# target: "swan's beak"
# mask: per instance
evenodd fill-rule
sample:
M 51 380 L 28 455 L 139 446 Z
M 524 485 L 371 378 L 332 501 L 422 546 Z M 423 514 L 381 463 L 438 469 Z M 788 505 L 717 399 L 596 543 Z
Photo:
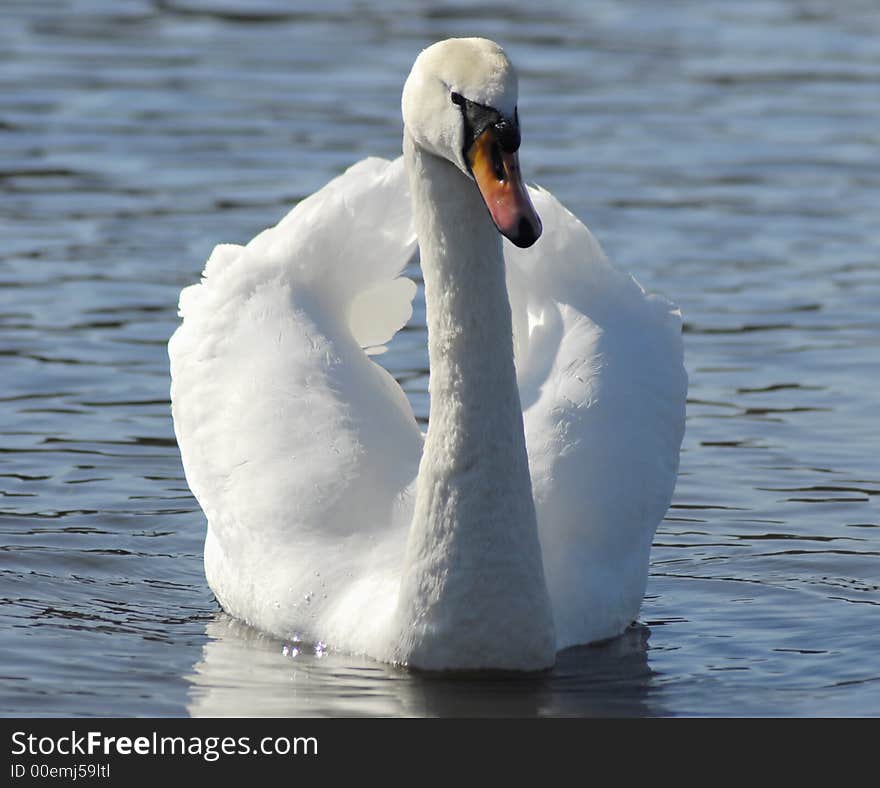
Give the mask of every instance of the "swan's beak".
M 517 153 L 503 150 L 499 142 L 494 128 L 490 125 L 477 138 L 467 152 L 468 162 L 484 201 L 498 230 L 518 247 L 528 247 L 535 243 L 542 233 L 542 225 L 521 176 Z

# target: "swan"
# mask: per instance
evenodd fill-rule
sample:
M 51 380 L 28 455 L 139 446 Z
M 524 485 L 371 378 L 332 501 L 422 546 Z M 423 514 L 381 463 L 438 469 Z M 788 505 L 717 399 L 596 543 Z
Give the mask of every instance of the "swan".
M 677 475 L 687 389 L 679 310 L 612 265 L 586 227 L 544 189 L 524 186 L 518 160 L 517 75 L 502 47 L 484 38 L 460 38 L 437 43 L 420 52 L 402 90 L 403 156 L 391 162 L 371 157 L 352 166 L 244 246 L 221 243 L 209 256 L 200 282 L 181 291 L 178 309 L 182 320 L 169 342 L 172 414 L 187 482 L 206 515 L 205 573 L 216 598 L 228 613 L 263 631 L 422 670 L 541 670 L 551 668 L 560 649 L 615 637 L 637 617 L 645 590 L 652 537 L 671 500 Z M 410 318 L 416 285 L 400 274 L 418 246 L 423 274 L 428 332 L 430 421 L 424 436 L 402 389 L 372 358 Z

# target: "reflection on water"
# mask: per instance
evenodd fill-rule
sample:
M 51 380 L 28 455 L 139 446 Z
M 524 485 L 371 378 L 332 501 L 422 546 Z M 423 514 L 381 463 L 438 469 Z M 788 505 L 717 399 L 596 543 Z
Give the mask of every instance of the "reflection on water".
M 414 673 L 370 660 L 320 651 L 309 644 L 298 643 L 295 657 L 292 647 L 220 613 L 207 625 L 208 641 L 188 680 L 191 684 L 187 709 L 191 716 L 457 716 L 638 716 L 663 713 L 649 698 L 652 674 L 647 660 L 648 627 L 637 625 L 618 638 L 603 645 L 573 648 L 561 653 L 554 671 L 538 675 L 433 676 Z
M 429 2 L 326 0 L 312 10 L 281 0 L 69 0 L 7 0 L 0 5 L 0 532 L 0 714 L 169 715 L 190 713 L 379 714 L 877 714 L 880 709 L 880 560 L 877 361 L 880 350 L 880 168 L 880 17 L 874 0 L 819 4 L 794 0 L 711 0 L 664 4 L 644 0 Z M 204 519 L 185 482 L 169 415 L 166 341 L 175 328 L 177 292 L 195 279 L 215 242 L 245 242 L 349 164 L 366 155 L 396 156 L 400 149 L 400 88 L 417 51 L 437 38 L 484 34 L 504 43 L 521 70 L 522 168 L 587 222 L 615 261 L 682 306 L 690 384 L 687 427 L 675 500 L 656 536 L 642 628 L 606 646 L 566 652 L 552 674 L 520 681 L 431 679 L 333 653 L 284 657 L 283 646 L 219 617 L 201 568 Z M 424 305 L 419 297 L 409 326 L 380 360 L 401 382 L 420 417 L 428 416 Z

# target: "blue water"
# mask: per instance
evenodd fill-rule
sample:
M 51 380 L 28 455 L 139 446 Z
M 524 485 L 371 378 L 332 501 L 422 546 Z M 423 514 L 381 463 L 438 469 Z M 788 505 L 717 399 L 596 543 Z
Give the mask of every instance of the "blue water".
M 175 0 L 5 0 L 0 9 L 0 596 L 0 713 L 7 715 L 874 715 L 880 713 L 880 460 L 877 412 L 880 369 L 880 17 L 874 0 L 713 2 L 406 2 Z M 439 681 L 331 651 L 299 653 L 222 615 L 207 586 L 200 565 L 205 521 L 185 482 L 169 416 L 166 342 L 176 325 L 176 293 L 195 279 L 215 242 L 244 242 L 363 155 L 397 156 L 400 145 L 399 91 L 416 53 L 434 40 L 461 33 L 486 35 L 502 42 L 520 69 L 523 170 L 585 219 L 614 261 L 682 306 L 690 387 L 687 430 L 676 497 L 655 539 L 650 580 L 639 626 L 609 645 L 565 652 L 553 674 L 519 680 Z M 418 307 L 413 324 L 380 360 L 402 380 L 420 416 L 427 416 L 425 334 Z

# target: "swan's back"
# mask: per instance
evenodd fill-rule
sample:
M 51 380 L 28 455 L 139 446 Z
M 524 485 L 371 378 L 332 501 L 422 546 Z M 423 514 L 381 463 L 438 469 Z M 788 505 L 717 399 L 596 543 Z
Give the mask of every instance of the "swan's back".
M 368 159 L 351 168 L 245 246 L 219 245 L 208 261 L 202 282 L 182 291 L 180 305 L 183 322 L 170 342 L 173 416 L 188 482 L 207 515 L 206 574 L 224 609 L 261 629 L 283 636 L 294 634 L 381 658 L 388 657 L 422 439 L 402 388 L 363 351 L 386 342 L 410 316 L 414 284 L 398 275 L 416 247 L 403 162 Z M 614 636 L 637 616 L 645 588 L 651 540 L 672 496 L 684 423 L 686 376 L 683 369 L 680 314 L 667 300 L 646 294 L 633 278 L 611 266 L 588 230 L 546 191 L 530 189 L 545 228 L 543 238 L 528 251 L 504 243 L 518 377 L 543 559 L 560 648 Z

